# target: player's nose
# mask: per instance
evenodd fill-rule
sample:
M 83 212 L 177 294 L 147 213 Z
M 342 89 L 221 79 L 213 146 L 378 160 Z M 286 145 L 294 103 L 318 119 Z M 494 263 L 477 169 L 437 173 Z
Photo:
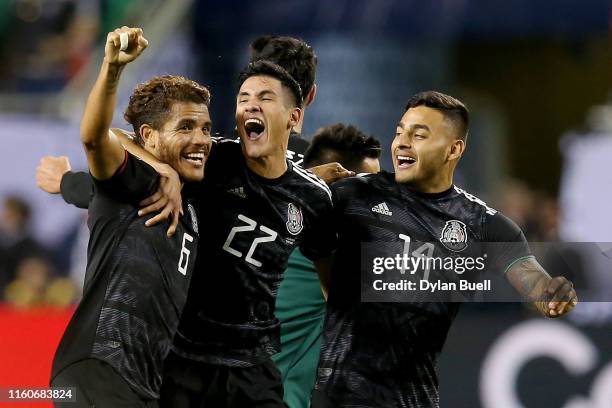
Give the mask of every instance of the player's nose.
M 251 113 L 260 111 L 260 107 L 257 104 L 250 101 L 246 104 L 245 108 L 245 112 Z
M 192 139 L 192 143 L 197 145 L 201 145 L 210 144 L 212 141 L 210 133 L 202 129 L 198 129 L 195 133 L 193 138 Z
M 405 131 L 402 131 L 397 137 L 395 141 L 396 141 L 397 147 L 404 148 L 411 148 L 412 146 L 412 138 L 409 132 Z

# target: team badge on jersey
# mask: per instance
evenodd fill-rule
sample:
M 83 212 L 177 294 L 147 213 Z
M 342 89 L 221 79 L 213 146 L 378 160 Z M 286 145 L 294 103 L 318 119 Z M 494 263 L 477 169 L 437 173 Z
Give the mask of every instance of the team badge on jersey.
M 463 222 L 456 220 L 447 221 L 441 233 L 440 242 L 448 249 L 452 251 L 459 252 L 464 250 L 467 246 L 467 235 L 466 226 Z
M 293 204 L 294 203 L 289 203 L 287 213 L 288 217 L 286 225 L 289 233 L 293 235 L 298 235 L 302 231 L 303 227 L 303 217 L 300 208 Z

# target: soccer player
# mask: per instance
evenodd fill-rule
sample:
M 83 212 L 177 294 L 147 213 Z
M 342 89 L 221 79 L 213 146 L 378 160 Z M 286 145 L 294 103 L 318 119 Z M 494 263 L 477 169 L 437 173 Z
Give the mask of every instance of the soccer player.
M 121 143 L 109 133 L 120 76 L 125 66 L 139 56 L 148 44 L 140 29 L 124 27 L 108 34 L 100 73 L 88 98 L 81 124 L 81 137 L 94 185 L 88 221 L 91 234 L 88 249 L 88 261 L 82 299 L 62 338 L 53 362 L 51 385 L 57 387 L 77 387 L 76 403 L 64 403 L 72 407 L 157 407 L 162 377 L 162 364 L 170 349 L 186 299 L 194 267 L 198 238 L 197 218 L 189 199 L 185 199 L 186 207 L 173 238 L 169 239 L 163 225 L 147 228 L 143 219 L 138 217 L 138 203 L 156 190 L 160 179 L 159 173 L 178 174 L 183 181 L 198 181 L 203 178 L 204 166 L 211 144 L 211 123 L 208 111 L 210 95 L 207 89 L 192 81 L 172 76 L 157 77 L 137 87 L 132 94 L 125 116 L 134 129 L 137 141 L 161 162 L 155 169 L 125 151 Z
M 335 240 L 335 233 L 325 228 L 331 209 L 331 193 L 323 181 L 286 159 L 289 133 L 301 118 L 302 95 L 299 85 L 284 69 L 268 61 L 258 61 L 249 65 L 242 75 L 236 106 L 236 122 L 240 140 L 218 139 L 212 147 L 206 170 L 206 176 L 201 185 L 186 185 L 190 195 L 196 196 L 198 213 L 206 216 L 206 233 L 200 236 L 199 255 L 193 280 L 171 353 L 165 362 L 161 404 L 170 407 L 283 407 L 282 383 L 278 370 L 269 357 L 279 350 L 279 323 L 274 314 L 276 294 L 291 252 L 299 245 L 303 254 L 312 260 L 327 257 Z
M 314 264 L 306 258 L 296 249 L 291 255 L 288 266 L 279 290 L 276 305 L 276 314 L 281 324 L 281 352 L 272 357 L 282 374 L 285 394 L 285 402 L 292 408 L 307 408 L 310 404 L 310 398 L 316 375 L 316 367 L 319 359 L 322 325 L 325 312 L 325 302 Z M 334 162 L 355 173 L 376 173 L 380 170 L 379 157 L 381 152 L 379 140 L 367 136 L 354 126 L 338 123 L 318 130 L 312 138 L 310 146 L 304 156 L 304 165 L 308 167 L 318 166 Z
M 315 82 L 317 59 L 313 49 L 304 41 L 293 37 L 266 35 L 255 39 L 251 44 L 250 62 L 265 60 L 273 62 L 285 69 L 296 81 L 300 86 L 304 97 L 301 108 L 303 112 L 299 122 L 293 128 L 289 137 L 288 154 L 288 159 L 299 165 L 303 165 L 304 154 L 310 143 L 301 137 L 305 114 L 305 109 L 311 105 L 316 98 L 317 86 Z
M 313 316 L 307 316 L 301 306 L 305 303 L 315 304 L 314 318 L 320 321 L 320 287 L 318 279 L 314 273 L 314 264 L 296 249 L 291 256 L 286 274 L 287 278 L 283 284 L 294 289 L 281 290 L 278 306 L 281 321 L 286 318 L 292 321 L 292 325 L 284 326 L 281 340 L 283 352 L 277 355 L 278 360 L 292 361 L 292 373 L 285 373 L 284 368 L 290 369 L 289 364 L 280 364 L 288 391 L 287 398 L 294 406 L 304 406 L 308 404 L 314 376 L 319 350 L 318 342 L 310 343 L 309 336 L 319 339 L 320 327 L 314 333 L 310 330 Z M 294 77 L 302 89 L 307 90 L 301 106 L 303 110 L 312 103 L 316 94 L 315 74 L 316 66 L 316 57 L 311 47 L 301 40 L 289 37 L 264 36 L 255 40 L 251 45 L 251 61 L 266 59 L 280 64 Z M 51 193 L 61 192 L 67 202 L 86 208 L 89 201 L 89 176 L 85 173 L 72 173 L 65 159 L 48 158 L 37 174 L 40 187 Z M 304 114 L 292 128 L 287 151 L 287 158 L 295 163 L 301 163 L 308 143 L 298 135 L 302 127 Z M 337 163 L 317 166 L 313 171 L 328 181 L 333 181 L 352 174 Z M 309 346 L 300 348 L 306 354 L 294 359 L 291 353 L 302 341 Z M 149 207 L 142 210 L 144 214 L 160 208 L 164 203 L 155 202 Z M 301 318 L 309 327 L 305 328 L 300 324 Z M 306 293 L 313 293 L 313 298 L 306 299 Z M 296 313 L 291 312 L 298 306 Z M 288 339 L 286 347 L 284 339 Z M 304 274 L 305 269 L 310 273 Z
M 432 250 L 431 256 L 452 258 L 480 255 L 489 250 L 489 267 L 501 274 L 546 317 L 558 317 L 570 311 L 578 302 L 571 283 L 562 277 L 550 278 L 531 254 L 523 233 L 513 222 L 483 202 L 453 184 L 454 170 L 465 149 L 468 127 L 468 111 L 463 103 L 452 97 L 436 92 L 423 92 L 411 97 L 399 122 L 391 149 L 395 173 L 382 172 L 378 174 L 344 179 L 332 185 L 335 209 L 334 226 L 338 233 L 338 242 L 328 275 L 321 276 L 329 288 L 323 343 L 312 405 L 316 408 L 339 407 L 439 407 L 436 362 L 460 303 L 442 301 L 391 303 L 361 302 L 361 271 L 368 273 L 368 265 L 360 265 L 361 243 L 373 242 L 384 257 L 398 255 L 395 243 L 400 242 L 407 246 L 422 243 Z M 458 276 L 451 269 L 450 278 Z
M 297 249 L 291 253 L 283 280 L 279 288 L 276 304 L 276 315 L 281 324 L 280 352 L 271 357 L 280 370 L 283 380 L 285 402 L 293 408 L 308 407 L 320 348 L 320 323 L 324 305 L 319 282 L 313 263 Z M 336 162 L 317 162 L 315 168 L 302 160 L 310 143 L 300 136 L 307 108 L 314 102 L 317 93 L 316 76 L 317 57 L 312 47 L 302 40 L 293 37 L 265 35 L 255 39 L 251 44 L 251 61 L 267 60 L 280 64 L 296 81 L 304 93 L 303 114 L 298 123 L 293 127 L 290 135 L 287 154 L 288 159 L 299 165 L 307 167 L 329 183 L 353 174 Z

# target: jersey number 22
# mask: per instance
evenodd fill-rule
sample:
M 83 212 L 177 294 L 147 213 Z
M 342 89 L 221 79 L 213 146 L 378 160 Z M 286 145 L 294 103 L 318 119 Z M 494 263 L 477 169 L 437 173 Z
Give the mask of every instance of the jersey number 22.
M 242 232 L 254 231 L 257 226 L 257 222 L 239 213 L 238 218 L 239 219 L 248 225 L 237 226 L 232 228 L 223 246 L 224 250 L 237 257 L 241 258 L 243 254 L 230 246 L 232 241 L 237 233 Z M 260 243 L 276 241 L 275 240 L 278 234 L 273 230 L 260 224 L 259 229 L 263 232 L 269 235 L 268 236 L 255 238 L 252 243 L 244 259 L 249 263 L 257 267 L 261 267 L 262 263 L 252 257 L 256 248 Z

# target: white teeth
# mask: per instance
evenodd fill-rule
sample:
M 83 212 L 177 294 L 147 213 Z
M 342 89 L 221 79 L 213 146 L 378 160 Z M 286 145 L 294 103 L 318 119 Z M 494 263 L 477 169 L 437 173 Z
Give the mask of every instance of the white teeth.
M 205 155 L 203 154 L 205 153 L 190 153 L 185 155 L 186 158 L 192 160 L 203 160 Z
M 416 161 L 415 159 L 408 156 L 399 156 L 399 155 L 397 156 L 398 160 L 400 160 L 412 162 Z
M 254 118 L 250 118 L 252 119 L 248 119 L 245 121 L 245 125 L 249 124 L 250 123 L 254 123 L 259 125 L 264 126 L 263 122 L 261 120 Z

